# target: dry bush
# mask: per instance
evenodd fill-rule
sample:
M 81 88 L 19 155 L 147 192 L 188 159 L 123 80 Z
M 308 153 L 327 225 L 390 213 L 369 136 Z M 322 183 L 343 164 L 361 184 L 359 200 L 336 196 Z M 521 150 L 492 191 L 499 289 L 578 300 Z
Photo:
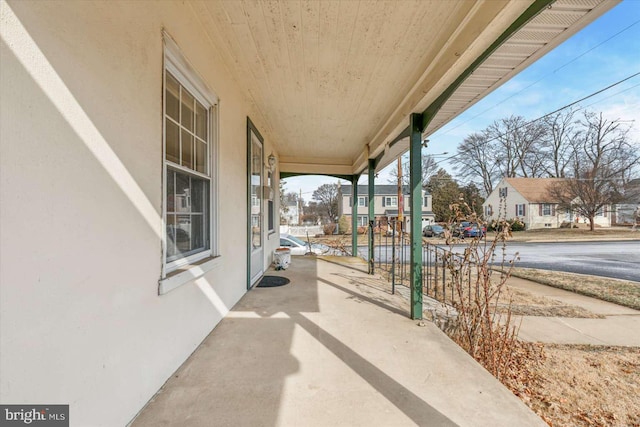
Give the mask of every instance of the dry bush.
M 506 282 L 516 259 L 506 260 L 506 241 L 511 234 L 510 224 L 506 221 L 498 226 L 499 231 L 491 241 L 480 238 L 466 239 L 467 245 L 462 253 L 456 254 L 453 246 L 458 240 L 452 236 L 447 236 L 449 251 L 444 255 L 446 268 L 449 275 L 448 285 L 452 287 L 452 304 L 457 312 L 456 326 L 448 332 L 452 339 L 456 342 L 498 379 L 516 394 L 520 394 L 529 389 L 528 384 L 537 380 L 534 373 L 544 358 L 544 351 L 542 346 L 523 343 L 518 340 L 519 325 L 514 324 L 511 311 L 511 301 L 503 302 L 506 297 Z M 470 221 L 481 226 L 485 225 L 469 206 L 464 203 L 450 206 L 455 219 L 449 228 L 462 221 Z M 495 273 L 492 269 L 498 264 L 501 270 Z M 502 256 L 495 255 L 502 251 Z
M 323 229 L 324 235 L 333 235 L 337 227 L 338 226 L 334 223 L 324 224 Z

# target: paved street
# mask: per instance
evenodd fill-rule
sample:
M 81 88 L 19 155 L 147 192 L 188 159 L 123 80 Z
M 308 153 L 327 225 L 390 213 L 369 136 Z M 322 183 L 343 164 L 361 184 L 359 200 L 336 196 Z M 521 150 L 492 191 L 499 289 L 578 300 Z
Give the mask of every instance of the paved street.
M 597 242 L 586 242 L 512 243 L 507 244 L 506 259 L 512 259 L 518 252 L 520 259 L 515 265 L 521 267 L 535 268 L 584 274 L 628 280 L 640 282 L 640 241 L 599 241 Z M 391 259 L 391 246 L 379 246 L 375 248 L 374 259 Z M 359 251 L 366 259 L 367 251 L 366 246 L 360 246 Z M 407 263 L 409 259 L 409 249 L 405 248 L 403 258 Z M 456 245 L 453 250 L 460 250 L 464 245 Z
M 512 257 L 518 251 L 521 260 L 515 264 L 518 266 L 601 276 L 635 281 L 640 282 L 640 241 L 611 241 L 609 242 L 576 242 L 554 243 L 511 243 L 507 245 L 507 254 Z

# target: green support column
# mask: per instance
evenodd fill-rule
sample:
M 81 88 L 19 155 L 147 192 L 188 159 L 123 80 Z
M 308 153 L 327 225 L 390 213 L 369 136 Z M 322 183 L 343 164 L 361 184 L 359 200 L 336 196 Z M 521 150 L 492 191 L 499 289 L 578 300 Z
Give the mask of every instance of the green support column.
M 352 256 L 357 257 L 358 255 L 357 244 L 358 212 L 358 196 L 357 185 L 359 177 L 358 175 L 353 175 L 352 180 L 352 243 Z
M 375 205 L 374 200 L 375 170 L 375 166 L 376 162 L 375 159 L 369 159 L 368 162 L 368 218 L 370 222 L 374 220 L 374 211 Z M 369 274 L 374 274 L 374 261 L 373 263 L 374 255 L 373 253 L 374 249 L 373 244 L 374 242 L 373 229 L 371 226 L 369 230 L 371 234 L 368 237 L 368 250 L 369 270 Z
M 411 319 L 422 319 L 423 305 L 422 272 L 422 235 L 421 231 L 422 193 L 422 166 L 421 157 L 423 122 L 422 115 L 413 113 L 410 118 L 410 170 L 411 226 L 410 230 L 411 242 L 411 268 L 410 272 L 411 294 Z

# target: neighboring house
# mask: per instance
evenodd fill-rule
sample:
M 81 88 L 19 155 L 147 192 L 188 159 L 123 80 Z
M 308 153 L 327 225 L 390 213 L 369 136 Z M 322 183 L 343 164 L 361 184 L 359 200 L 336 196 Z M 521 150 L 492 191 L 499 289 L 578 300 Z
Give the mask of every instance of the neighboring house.
M 521 219 L 525 224 L 527 229 L 550 228 L 559 228 L 563 223 L 574 222 L 585 222 L 586 218 L 581 218 L 574 213 L 559 209 L 557 201 L 550 198 L 548 191 L 551 185 L 563 180 L 559 178 L 503 178 L 483 203 L 484 218 L 488 221 L 499 219 Z M 595 224 L 602 227 L 610 227 L 611 210 L 609 206 L 605 206 L 594 218 Z
M 640 179 L 633 179 L 625 186 L 624 195 L 624 200 L 613 207 L 613 211 L 612 224 L 632 224 L 635 220 L 634 215 L 636 210 L 640 208 Z
M 281 212 L 282 222 L 287 225 L 299 225 L 300 214 L 297 201 L 291 201 L 287 203 L 287 208 L 286 212 Z
M 374 188 L 374 219 L 388 219 L 397 218 L 399 209 L 398 196 L 398 187 L 395 185 L 376 185 Z M 357 208 L 358 222 L 359 226 L 364 226 L 368 225 L 369 219 L 369 208 L 368 185 L 358 185 L 358 197 Z M 352 214 L 352 185 L 342 185 L 339 190 L 339 217 L 345 215 L 351 222 Z M 422 220 L 423 226 L 435 222 L 435 216 L 432 211 L 432 196 L 422 189 Z M 406 227 L 409 227 L 409 219 L 411 204 L 408 186 L 403 186 L 402 204 L 403 208 L 403 216 Z

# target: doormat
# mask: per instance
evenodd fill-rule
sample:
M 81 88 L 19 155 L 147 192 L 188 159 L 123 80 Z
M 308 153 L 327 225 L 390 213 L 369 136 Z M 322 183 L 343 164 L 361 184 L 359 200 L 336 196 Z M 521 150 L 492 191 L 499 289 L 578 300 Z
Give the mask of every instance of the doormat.
M 263 277 L 256 287 L 276 287 L 285 285 L 291 282 L 288 278 L 277 276 L 263 276 Z

